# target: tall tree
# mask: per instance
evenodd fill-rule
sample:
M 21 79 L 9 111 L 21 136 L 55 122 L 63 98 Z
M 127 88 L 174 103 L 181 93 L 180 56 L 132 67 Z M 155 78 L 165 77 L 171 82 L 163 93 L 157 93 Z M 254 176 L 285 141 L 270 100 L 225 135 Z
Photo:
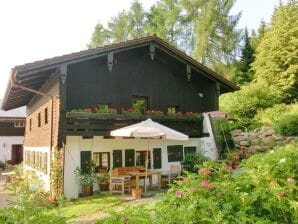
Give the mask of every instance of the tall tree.
M 181 10 L 177 0 L 159 0 L 155 5 L 151 7 L 150 11 L 148 14 L 148 23 L 147 28 L 148 32 L 152 34 L 156 34 L 160 37 L 167 40 L 173 44 L 177 46 L 178 45 L 179 37 L 182 31 L 182 29 L 180 25 L 180 14 Z
M 129 22 L 129 16 L 127 12 L 123 10 L 123 11 L 118 14 L 117 16 L 112 17 L 110 21 L 108 23 L 108 27 L 111 40 L 111 42 L 120 42 L 125 41 L 129 39 L 129 33 L 130 29 Z
M 105 29 L 101 23 L 98 23 L 95 27 L 94 31 L 92 35 L 91 39 L 87 45 L 87 46 L 89 49 L 92 48 L 100 47 L 101 46 L 108 43 L 109 41 L 109 33 L 107 29 Z
M 238 71 L 236 74 L 235 81 L 239 84 L 244 84 L 249 82 L 252 81 L 253 76 L 253 72 L 251 70 L 251 64 L 253 63 L 254 59 L 254 55 L 255 51 L 251 44 L 251 39 L 248 33 L 247 27 L 246 29 L 245 27 L 244 35 L 243 40 L 244 38 L 244 45 L 242 49 L 241 50 L 240 62 L 238 64 Z
M 139 38 L 145 35 L 145 27 L 146 23 L 145 18 L 145 12 L 141 3 L 137 0 L 134 0 L 132 4 L 128 13 L 129 30 L 130 38 Z
M 265 32 L 264 36 L 261 41 L 256 50 L 256 59 L 252 66 L 252 67 L 255 72 L 256 81 L 260 83 L 265 83 L 272 87 L 271 89 L 276 95 L 281 97 L 285 103 L 293 102 L 298 99 L 298 4 L 297 0 L 291 0 L 285 5 L 280 5 L 275 11 L 272 18 L 271 25 Z

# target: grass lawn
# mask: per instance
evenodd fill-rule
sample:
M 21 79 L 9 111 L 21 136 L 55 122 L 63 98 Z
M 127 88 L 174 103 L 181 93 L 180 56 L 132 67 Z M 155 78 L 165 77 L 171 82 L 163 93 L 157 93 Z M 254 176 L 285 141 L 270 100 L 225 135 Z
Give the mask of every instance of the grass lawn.
M 110 209 L 116 206 L 120 205 L 125 202 L 120 199 L 116 197 L 115 197 L 108 194 L 100 193 L 90 197 L 76 200 L 72 202 L 66 202 L 66 203 L 63 207 L 59 208 L 54 208 L 49 210 L 50 213 L 58 213 L 62 216 L 66 218 L 68 220 L 82 216 L 98 212 L 106 212 Z

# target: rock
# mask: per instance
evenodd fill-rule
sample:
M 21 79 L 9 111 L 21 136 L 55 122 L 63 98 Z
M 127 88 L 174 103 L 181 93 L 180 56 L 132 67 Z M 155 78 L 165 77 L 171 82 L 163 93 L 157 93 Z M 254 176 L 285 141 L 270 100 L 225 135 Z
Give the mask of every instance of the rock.
M 263 141 L 264 145 L 268 145 L 268 146 L 273 144 L 274 143 L 275 145 L 274 141 L 275 141 L 273 137 L 271 136 L 264 138 Z
M 249 146 L 249 145 L 248 141 L 240 141 L 240 146 Z
M 249 138 L 248 137 L 244 135 L 242 136 L 238 136 L 234 138 L 234 141 L 238 142 L 245 141 Z

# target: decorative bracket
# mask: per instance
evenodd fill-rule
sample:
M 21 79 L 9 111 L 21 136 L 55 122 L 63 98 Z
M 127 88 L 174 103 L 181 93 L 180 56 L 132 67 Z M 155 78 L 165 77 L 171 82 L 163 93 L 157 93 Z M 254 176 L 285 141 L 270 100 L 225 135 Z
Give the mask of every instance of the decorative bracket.
M 67 75 L 67 64 L 61 64 L 60 67 L 60 75 L 61 83 L 64 85 L 66 81 Z
M 220 94 L 220 86 L 219 82 L 216 82 L 216 92 L 219 97 Z
M 189 82 L 191 78 L 191 67 L 188 63 L 187 66 L 187 78 Z
M 109 52 L 107 55 L 107 62 L 108 68 L 111 73 L 113 66 L 114 63 L 112 62 L 114 61 L 113 56 L 113 52 Z
M 150 42 L 150 53 L 151 59 L 153 62 L 155 55 L 155 44 L 152 42 Z

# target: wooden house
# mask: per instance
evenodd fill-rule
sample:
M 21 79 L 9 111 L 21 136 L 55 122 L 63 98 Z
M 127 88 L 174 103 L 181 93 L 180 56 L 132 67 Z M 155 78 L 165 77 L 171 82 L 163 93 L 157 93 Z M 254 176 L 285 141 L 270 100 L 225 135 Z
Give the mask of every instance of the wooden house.
M 186 154 L 195 151 L 201 151 L 208 156 L 215 159 L 217 155 L 215 150 L 211 148 L 208 139 L 212 136 L 211 129 L 203 118 L 202 113 L 218 109 L 218 97 L 222 93 L 238 90 L 237 86 L 196 61 L 182 52 L 156 36 L 149 36 L 142 38 L 114 44 L 35 62 L 15 67 L 12 71 L 2 107 L 7 110 L 23 106 L 27 106 L 26 128 L 24 146 L 26 167 L 36 169 L 45 182 L 45 189 L 50 190 L 49 172 L 51 172 L 50 159 L 55 151 L 62 151 L 64 155 L 63 192 L 69 196 L 77 196 L 80 187 L 76 184 L 73 171 L 85 161 L 92 159 L 98 168 L 111 168 L 121 166 L 143 165 L 147 143 L 140 139 L 115 139 L 110 137 L 110 131 L 122 127 L 144 120 L 148 117 L 169 127 L 182 132 L 190 136 L 190 140 L 182 143 L 177 141 L 157 140 L 152 141 L 150 152 L 151 161 L 150 167 L 167 171 L 169 164 L 180 162 Z
M 23 160 L 23 146 L 25 127 L 25 108 L 19 108 L 14 110 L 8 111 L 4 111 L 0 110 L 0 162 L 8 162 L 14 165 L 21 163 Z

